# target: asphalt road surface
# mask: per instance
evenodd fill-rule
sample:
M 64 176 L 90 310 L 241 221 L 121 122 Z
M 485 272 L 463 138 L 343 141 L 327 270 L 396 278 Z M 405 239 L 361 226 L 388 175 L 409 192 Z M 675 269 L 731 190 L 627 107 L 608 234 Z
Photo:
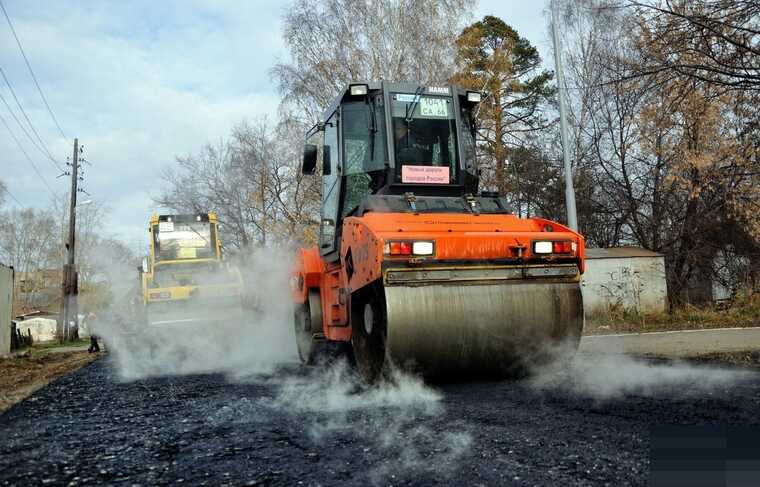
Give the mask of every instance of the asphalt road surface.
M 158 484 L 227 485 L 647 485 L 649 476 L 649 438 L 653 424 L 754 424 L 760 422 L 760 371 L 717 370 L 710 367 L 603 358 L 585 354 L 574 367 L 526 381 L 453 384 L 430 387 L 402 377 L 397 384 L 368 389 L 356 382 L 348 368 L 339 364 L 326 369 L 287 367 L 267 376 L 194 375 L 124 381 L 117 380 L 112 358 L 106 357 L 46 387 L 0 416 L 0 485 Z

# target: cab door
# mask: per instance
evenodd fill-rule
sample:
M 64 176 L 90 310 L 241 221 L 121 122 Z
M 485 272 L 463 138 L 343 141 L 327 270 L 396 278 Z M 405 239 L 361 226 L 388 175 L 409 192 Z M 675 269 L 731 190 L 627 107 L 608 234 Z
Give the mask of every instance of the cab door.
M 334 255 L 336 259 L 338 247 L 337 242 L 337 225 L 339 225 L 339 209 L 341 189 L 341 179 L 339 159 L 339 119 L 337 111 L 328 120 L 325 125 L 324 136 L 324 143 L 322 153 L 322 166 L 323 170 L 322 185 L 322 208 L 320 230 L 320 253 L 329 260 Z

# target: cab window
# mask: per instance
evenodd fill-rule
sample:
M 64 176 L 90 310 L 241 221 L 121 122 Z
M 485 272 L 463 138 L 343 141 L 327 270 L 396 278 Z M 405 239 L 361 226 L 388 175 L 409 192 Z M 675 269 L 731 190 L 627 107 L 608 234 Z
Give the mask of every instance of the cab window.
M 322 254 L 328 254 L 336 250 L 336 229 L 338 222 L 338 212 L 340 193 L 339 154 L 338 134 L 339 124 L 337 114 L 333 114 L 326 123 L 324 134 L 324 146 L 322 152 L 322 161 L 329 157 L 330 174 L 322 176 L 322 210 L 320 230 L 320 247 Z

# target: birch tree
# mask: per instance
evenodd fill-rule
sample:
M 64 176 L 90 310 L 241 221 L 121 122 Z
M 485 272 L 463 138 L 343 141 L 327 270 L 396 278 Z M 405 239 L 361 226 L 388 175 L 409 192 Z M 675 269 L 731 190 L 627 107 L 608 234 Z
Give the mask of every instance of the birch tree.
M 343 87 L 351 81 L 409 81 L 430 84 L 446 82 L 454 73 L 454 40 L 464 26 L 475 4 L 475 0 L 295 0 L 287 9 L 283 19 L 283 38 L 290 54 L 290 61 L 277 64 L 272 70 L 272 74 L 279 87 L 284 108 L 297 113 L 300 119 L 313 123 L 319 119 L 321 112 Z

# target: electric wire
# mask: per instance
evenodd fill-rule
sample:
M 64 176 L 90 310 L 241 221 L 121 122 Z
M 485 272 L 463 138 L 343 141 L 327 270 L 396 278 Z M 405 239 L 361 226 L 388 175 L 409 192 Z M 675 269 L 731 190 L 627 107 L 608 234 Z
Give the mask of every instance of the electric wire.
M 61 167 L 54 162 L 56 161 L 50 161 L 45 151 L 41 148 L 21 122 L 16 115 L 4 97 L 0 93 L 0 99 L 6 107 L 9 112 L 21 130 L 27 137 L 32 144 L 45 158 L 45 159 L 54 164 L 55 168 L 60 171 L 63 171 Z
M 63 138 L 67 138 L 56 118 L 39 84 L 32 68 L 23 48 L 19 38 L 16 33 L 15 29 L 2 1 L 0 0 L 0 8 L 3 12 L 9 26 L 12 32 L 27 67 L 41 97 L 47 109 L 47 110 Z
M 17 105 L 32 131 L 35 135 L 41 146 L 44 150 L 45 155 L 55 164 L 60 171 L 63 171 L 63 169 L 52 155 L 37 131 L 23 108 L 3 69 L 0 66 L 0 75 L 2 75 L 6 85 L 10 91 Z
M 4 125 L 8 132 L 28 161 L 40 179 L 44 184 L 50 192 L 52 197 L 55 198 L 55 192 L 45 179 L 33 161 L 25 150 L 16 136 L 12 131 L 5 118 L 0 115 L 0 121 Z
M 6 194 L 17 203 L 19 207 L 23 207 L 22 203 L 19 200 L 6 186 L 3 190 L 5 193 Z

